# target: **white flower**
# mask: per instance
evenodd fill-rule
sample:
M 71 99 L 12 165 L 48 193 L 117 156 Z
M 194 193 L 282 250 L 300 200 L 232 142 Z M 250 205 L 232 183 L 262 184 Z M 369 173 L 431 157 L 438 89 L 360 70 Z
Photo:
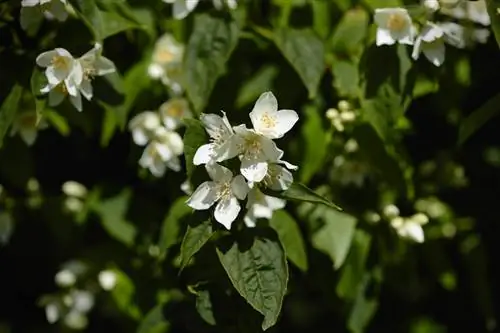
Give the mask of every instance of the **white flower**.
M 90 311 L 94 305 L 94 295 L 88 291 L 84 290 L 74 290 L 70 292 L 71 301 L 71 305 L 72 309 L 80 313 L 86 313 Z
M 439 10 L 440 6 L 439 0 L 423 0 L 423 5 L 427 10 L 431 12 L 435 12 L 435 11 Z
M 425 238 L 422 226 L 430 221 L 426 215 L 421 213 L 418 213 L 408 218 L 396 217 L 391 220 L 391 225 L 396 231 L 400 237 L 412 240 L 419 243 L 423 243 Z
M 464 48 L 472 45 L 477 42 L 480 43 L 486 43 L 490 34 L 490 29 L 477 29 L 469 27 L 465 27 L 453 22 L 444 22 L 437 24 L 440 26 L 444 33 L 443 37 L 445 42 L 455 47 L 460 48 Z
M 287 168 L 285 168 L 280 165 L 275 163 L 271 163 L 268 165 L 267 172 L 262 182 L 264 186 L 272 190 L 277 191 L 282 191 L 286 190 L 290 187 L 293 182 L 293 176 L 291 172 L 286 169 L 292 169 L 293 171 L 296 167 L 288 163 L 283 161 L 279 161 L 280 163 L 284 163 Z
M 278 102 L 272 92 L 266 92 L 261 94 L 249 115 L 254 129 L 256 133 L 263 135 L 271 139 L 275 139 L 282 138 L 294 125 L 298 120 L 298 114 L 292 110 L 278 110 Z
M 247 180 L 253 182 L 259 182 L 263 180 L 268 171 L 268 165 L 270 161 L 278 161 L 283 155 L 283 151 L 279 149 L 273 141 L 267 137 L 258 133 L 252 129 L 247 129 L 245 125 L 243 124 L 233 128 L 236 134 L 231 141 L 237 148 L 238 155 L 240 155 L 241 163 L 240 171 Z M 226 158 L 227 159 L 231 158 L 237 155 L 229 154 Z
M 402 8 L 383 8 L 375 10 L 374 20 L 378 27 L 377 29 L 376 44 L 377 46 L 384 45 L 392 45 L 396 43 L 412 45 L 415 34 L 415 29 L 413 25 L 412 20 L 406 9 Z
M 173 4 L 173 17 L 176 19 L 182 19 L 188 16 L 190 12 L 191 12 L 195 9 L 199 2 L 199 0 L 163 0 L 163 2 L 171 4 Z
M 66 181 L 62 186 L 62 190 L 67 196 L 80 198 L 84 198 L 87 194 L 87 190 L 85 186 L 75 181 Z
M 129 122 L 129 129 L 132 133 L 133 140 L 137 145 L 142 146 L 146 145 L 149 141 L 153 138 L 156 131 L 161 125 L 160 117 L 157 112 L 149 111 L 145 111 L 138 114 L 132 118 Z
M 31 25 L 36 25 L 43 19 L 42 15 L 49 19 L 53 19 L 54 18 L 61 22 L 66 20 L 68 16 L 68 13 L 66 9 L 66 0 L 22 0 L 21 5 L 22 5 L 21 12 L 21 25 L 24 30 L 29 30 Z
M 286 204 L 285 200 L 266 195 L 260 191 L 258 187 L 254 186 L 253 187 L 248 194 L 248 199 L 246 207 L 248 210 L 244 218 L 244 223 L 249 227 L 255 227 L 257 219 L 261 218 L 266 219 L 271 219 L 274 211 L 284 208 Z
M 180 161 L 178 156 L 182 155 L 184 147 L 181 136 L 177 132 L 169 131 L 162 127 L 160 127 L 155 132 L 155 138 L 146 147 L 138 163 L 144 168 L 148 168 L 153 175 L 160 178 L 165 172 L 167 167 L 175 171 L 180 171 Z
M 440 66 L 444 61 L 445 56 L 444 33 L 442 29 L 438 26 L 428 21 L 422 29 L 418 37 L 416 38 L 412 54 L 412 58 L 415 60 L 419 59 L 420 52 L 423 52 L 425 57 L 433 64 L 436 66 Z
M 441 13 L 451 16 L 457 19 L 469 19 L 467 20 L 486 26 L 490 26 L 491 22 L 489 15 L 487 11 L 486 2 L 483 0 L 476 1 L 462 1 L 454 6 L 442 7 Z
M 45 75 L 48 81 L 48 85 L 41 90 L 42 93 L 45 93 L 64 82 L 65 88 L 68 93 L 73 96 L 76 96 L 78 92 L 78 87 L 83 79 L 83 69 L 80 63 L 66 50 L 62 48 L 55 48 L 57 49 L 41 53 L 36 59 L 36 63 L 41 67 L 46 68 Z
M 198 148 L 193 159 L 193 164 L 198 165 L 205 164 L 216 161 L 219 162 L 229 158 L 235 157 L 238 153 L 237 141 L 233 140 L 235 137 L 234 132 L 226 116 L 225 112 L 222 111 L 222 117 L 214 114 L 206 114 L 202 113 L 200 116 L 200 120 L 203 124 L 207 133 L 209 134 L 211 142 L 203 145 Z
M 61 312 L 62 312 L 61 306 L 59 302 L 53 301 L 55 302 L 49 302 L 49 303 L 45 305 L 45 311 L 46 317 L 48 322 L 52 324 L 58 321 L 61 316 Z
M 184 45 L 176 41 L 176 39 L 169 33 L 163 35 L 156 41 L 152 56 L 151 62 L 148 68 L 148 75 L 154 79 L 161 79 L 162 83 L 171 88 L 174 93 L 178 94 L 182 92 L 182 88 L 181 84 L 182 78 L 182 61 L 184 54 Z
M 241 174 L 233 178 L 233 173 L 228 169 L 216 163 L 210 163 L 205 166 L 208 173 L 212 181 L 207 181 L 203 183 L 198 187 L 187 201 L 187 205 L 196 210 L 204 210 L 208 209 L 217 202 L 214 213 L 215 220 L 220 223 L 229 230 L 233 222 L 239 214 L 241 207 L 238 200 L 244 200 L 249 190 L 248 186 Z
M 110 270 L 105 270 L 98 273 L 98 280 L 100 285 L 103 289 L 107 291 L 111 290 L 115 287 L 117 282 L 117 278 L 116 273 Z
M 73 286 L 76 282 L 76 275 L 71 271 L 67 269 L 64 269 L 60 271 L 55 275 L 55 281 L 58 286 L 63 287 L 68 287 Z
M 187 100 L 183 98 L 175 98 L 170 99 L 166 102 L 161 105 L 159 109 L 160 114 L 164 125 L 167 129 L 171 130 L 175 130 L 182 124 L 182 120 L 187 117 L 193 116 L 190 110 L 189 105 Z
M 48 128 L 48 124 L 43 117 L 37 125 L 37 116 L 36 112 L 28 111 L 26 112 L 22 112 L 17 114 L 12 126 L 10 134 L 12 136 L 19 133 L 23 141 L 29 146 L 33 145 L 38 135 L 38 130 Z
M 93 95 L 91 81 L 94 77 L 99 76 L 103 76 L 115 72 L 116 70 L 114 63 L 112 61 L 101 55 L 102 51 L 102 45 L 99 43 L 95 43 L 94 47 L 89 51 L 79 58 L 77 60 L 80 64 L 83 70 L 83 76 L 81 81 L 79 85 L 79 89 L 81 93 L 86 99 L 90 101 Z
M 48 85 L 41 89 L 41 92 L 44 94 L 48 93 L 48 102 L 49 106 L 53 107 L 57 106 L 62 103 L 62 102 L 68 96 L 71 103 L 78 111 L 82 111 L 82 102 L 80 90 L 76 88 L 75 95 L 68 94 L 68 91 L 64 82 L 63 82 L 55 86 Z

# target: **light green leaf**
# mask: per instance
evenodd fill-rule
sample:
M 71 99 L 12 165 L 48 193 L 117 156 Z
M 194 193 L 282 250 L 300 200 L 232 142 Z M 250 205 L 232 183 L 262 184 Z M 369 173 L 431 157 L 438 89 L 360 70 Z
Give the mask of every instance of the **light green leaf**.
M 358 288 L 357 295 L 348 318 L 347 325 L 351 333 L 364 333 L 366 327 L 370 321 L 373 317 L 378 307 L 378 303 L 377 299 L 367 297 L 367 290 L 370 282 L 372 281 L 371 274 L 367 273 L 363 277 L 362 285 Z
M 283 55 L 292 66 L 301 78 L 309 93 L 309 98 L 315 98 L 319 84 L 326 68 L 324 57 L 324 45 L 320 38 L 311 29 L 300 29 L 280 28 L 275 31 L 274 36 L 274 40 L 277 46 Z
M 500 93 L 499 93 L 490 99 L 480 107 L 474 111 L 465 119 L 464 119 L 460 125 L 458 136 L 458 144 L 461 145 L 476 132 L 479 128 L 485 124 L 499 113 L 500 109 Z
M 488 13 L 491 21 L 491 26 L 494 33 L 494 35 L 498 45 L 500 46 L 500 15 L 499 17 L 500 1 L 498 0 L 485 0 L 486 4 Z
M 140 29 L 143 27 L 134 21 L 122 16 L 118 13 L 114 12 L 100 11 L 101 16 L 102 20 L 102 30 L 101 35 L 103 40 L 104 39 L 124 31 L 132 29 Z
M 358 56 L 362 51 L 364 47 L 364 41 L 367 35 L 369 19 L 368 13 L 363 9 L 350 9 L 342 17 L 335 30 L 331 40 L 331 48 L 336 54 L 343 55 L 347 57 L 354 56 Z
M 332 2 L 328 0 L 318 0 L 314 1 L 311 1 L 311 5 L 313 13 L 313 28 L 316 33 L 323 39 L 327 39 L 330 35 L 332 24 Z
M 70 134 L 71 130 L 69 125 L 65 117 L 61 116 L 57 111 L 50 109 L 45 109 L 43 114 L 44 116 L 60 134 L 64 136 L 68 136 Z
M 237 108 L 240 108 L 255 102 L 262 93 L 264 91 L 268 91 L 272 90 L 272 81 L 277 77 L 278 73 L 278 68 L 274 66 L 270 65 L 265 65 L 256 72 L 248 81 L 244 82 L 240 90 L 235 104 Z
M 90 208 L 100 215 L 102 225 L 109 234 L 117 240 L 128 246 L 132 246 L 134 242 L 137 231 L 134 225 L 125 219 L 126 214 L 132 192 L 128 189 L 124 189 L 120 194 L 115 197 L 95 202 L 93 207 Z
M 144 318 L 139 325 L 138 330 L 137 328 L 137 333 L 166 333 L 170 331 L 170 323 L 166 319 L 163 314 L 163 304 L 159 304 L 153 308 L 146 314 Z
M 265 316 L 262 325 L 262 329 L 266 330 L 276 324 L 280 313 L 288 282 L 288 269 L 284 252 L 274 232 L 272 231 L 268 237 L 256 236 L 252 240 L 250 232 L 246 232 L 238 241 L 231 244 L 225 244 L 221 243 L 217 248 L 217 254 L 234 287 L 245 300 L 256 310 Z
M 211 325 L 216 326 L 216 320 L 213 311 L 212 302 L 210 296 L 210 292 L 207 290 L 201 290 L 197 292 L 196 303 L 196 307 L 197 311 L 204 321 Z
M 317 108 L 309 106 L 305 108 L 303 114 L 305 115 L 306 119 L 301 128 L 301 132 L 304 144 L 302 166 L 300 170 L 300 181 L 307 184 L 313 176 L 322 168 L 325 157 L 327 153 L 327 134 L 323 128 L 322 121 L 323 120 Z
M 273 213 L 272 219 L 269 221 L 270 225 L 277 233 L 281 243 L 285 250 L 286 254 L 290 261 L 303 271 L 308 271 L 308 261 L 304 241 L 300 230 L 294 218 L 284 210 L 280 210 Z
M 192 182 L 191 178 L 192 178 L 195 167 L 193 163 L 193 159 L 198 148 L 202 145 L 208 142 L 208 137 L 202 123 L 200 121 L 193 119 L 185 119 L 186 130 L 183 138 L 184 144 L 184 155 L 186 163 L 186 170 L 188 179 Z
M 181 225 L 182 219 L 192 213 L 192 209 L 185 203 L 187 199 L 187 196 L 183 196 L 174 201 L 171 206 L 168 213 L 163 222 L 161 233 L 160 232 L 159 246 L 162 251 L 166 251 L 173 245 L 177 243 L 180 237 L 180 231 L 183 229 Z
M 132 318 L 136 320 L 140 318 L 141 314 L 140 310 L 135 303 L 135 287 L 133 281 L 123 272 L 119 270 L 115 269 L 113 271 L 117 278 L 116 284 L 112 290 L 111 294 L 118 308 Z
M 338 58 L 334 56 L 332 61 L 331 66 L 332 73 L 334 78 L 333 83 L 334 88 L 337 90 L 339 95 L 345 97 L 350 98 L 354 98 L 360 96 L 360 88 L 359 84 L 360 78 L 358 66 L 357 64 L 350 60 L 345 60 Z
M 315 248 L 330 256 L 334 264 L 334 268 L 337 269 L 341 267 L 345 260 L 349 251 L 354 233 L 356 224 L 356 218 L 350 215 L 331 209 L 325 209 L 323 217 L 324 224 L 312 237 L 312 243 Z
M 201 112 L 207 103 L 217 80 L 225 71 L 225 66 L 238 42 L 239 36 L 239 30 L 236 22 L 213 16 L 206 14 L 197 14 L 194 20 L 194 28 L 187 45 L 184 61 L 185 81 L 185 86 L 187 94 L 193 105 L 197 113 Z
M 14 120 L 21 99 L 22 93 L 22 87 L 16 84 L 12 88 L 0 107 L 0 147 L 2 147 L 4 138 L 10 126 Z
M 204 245 L 210 240 L 214 233 L 212 226 L 212 222 L 210 219 L 193 226 L 192 225 L 188 225 L 187 229 L 182 242 L 180 251 L 181 261 L 181 270 L 187 265 L 192 257 L 201 250 Z
M 327 199 L 321 196 L 302 184 L 294 182 L 286 191 L 281 192 L 277 192 L 266 189 L 263 189 L 263 192 L 268 195 L 288 200 L 316 203 L 317 204 L 322 204 L 339 210 L 343 209 L 331 202 Z

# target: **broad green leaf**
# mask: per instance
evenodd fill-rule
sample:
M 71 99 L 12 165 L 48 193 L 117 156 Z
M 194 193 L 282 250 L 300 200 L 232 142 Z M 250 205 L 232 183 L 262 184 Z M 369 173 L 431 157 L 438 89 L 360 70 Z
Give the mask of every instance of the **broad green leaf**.
M 322 122 L 323 120 L 317 108 L 310 106 L 305 108 L 304 112 L 306 119 L 301 128 L 301 132 L 304 144 L 303 158 L 300 170 L 300 181 L 307 184 L 315 174 L 322 168 L 325 157 L 327 153 L 327 135 L 323 127 Z
M 273 213 L 272 219 L 269 221 L 270 225 L 277 233 L 281 243 L 285 250 L 286 254 L 290 261 L 303 271 L 308 271 L 308 261 L 304 241 L 299 227 L 293 217 L 284 210 L 280 210 Z
M 22 87 L 16 84 L 12 88 L 0 107 L 0 149 L 3 144 L 3 139 L 7 133 L 8 130 L 14 119 L 20 103 L 22 94 Z
M 324 45 L 320 38 L 311 29 L 302 29 L 280 28 L 275 31 L 274 36 L 274 40 L 277 46 L 283 55 L 296 71 L 306 87 L 309 93 L 309 98 L 315 97 L 322 77 L 326 68 L 324 56 Z
M 343 97 L 351 98 L 355 98 L 359 96 L 361 91 L 359 85 L 360 77 L 359 72 L 358 65 L 351 60 L 345 60 L 334 56 L 332 60 L 331 67 L 332 73 L 334 78 L 333 83 L 334 88 L 337 90 L 339 95 Z
M 500 93 L 499 93 L 490 99 L 480 107 L 474 111 L 465 119 L 464 119 L 460 125 L 458 136 L 458 144 L 461 145 L 476 132 L 479 128 L 485 124 L 499 113 L 500 109 Z
M 277 192 L 266 189 L 263 189 L 263 192 L 268 195 L 288 200 L 316 203 L 317 204 L 322 204 L 339 210 L 343 209 L 331 202 L 327 199 L 319 195 L 304 185 L 299 183 L 294 182 L 286 191 L 281 192 Z
M 331 48 L 336 54 L 343 55 L 348 58 L 352 56 L 357 56 L 362 52 L 364 45 L 364 41 L 367 35 L 369 19 L 368 13 L 363 9 L 358 8 L 349 10 L 345 13 L 335 30 L 331 40 Z
M 191 181 L 195 167 L 193 163 L 193 159 L 198 148 L 202 145 L 208 142 L 208 137 L 202 123 L 200 121 L 193 119 L 185 119 L 186 130 L 183 138 L 184 144 L 184 154 L 186 165 L 187 178 Z
M 128 18 L 122 16 L 118 13 L 114 12 L 100 11 L 101 16 L 102 20 L 102 28 L 101 35 L 102 39 L 112 36 L 126 30 L 135 29 L 140 29 L 143 27 L 136 22 Z
M 140 318 L 141 314 L 140 310 L 135 303 L 135 287 L 133 281 L 123 272 L 119 270 L 115 269 L 113 271 L 117 278 L 116 284 L 112 290 L 111 294 L 118 308 L 124 313 L 136 320 Z
M 336 292 L 339 297 L 345 300 L 353 300 L 355 299 L 366 272 L 366 264 L 371 245 L 371 236 L 367 233 L 360 230 L 356 230 L 352 242 L 351 248 L 341 271 L 341 276 L 336 288 Z
M 363 277 L 362 285 L 358 289 L 357 294 L 352 307 L 347 321 L 347 325 L 350 332 L 355 333 L 364 333 L 366 327 L 370 321 L 373 317 L 378 307 L 378 300 L 375 298 L 370 298 L 367 292 L 370 283 L 372 279 L 371 274 L 367 273 Z
M 202 318 L 206 322 L 211 325 L 216 326 L 216 320 L 213 311 L 212 304 L 210 296 L 210 292 L 207 290 L 201 290 L 197 291 L 196 302 L 196 308 L 198 313 Z
M 181 261 L 181 270 L 187 265 L 192 257 L 201 250 L 204 245 L 210 240 L 214 233 L 212 226 L 212 221 L 209 219 L 193 226 L 188 224 L 188 226 L 182 242 L 180 251 Z
M 317 0 L 311 2 L 311 5 L 313 13 L 313 28 L 316 33 L 324 40 L 328 38 L 330 34 L 332 25 L 332 14 L 331 16 L 332 10 L 332 2 L 328 0 Z
M 159 246 L 162 251 L 166 251 L 173 245 L 177 243 L 180 237 L 180 232 L 184 228 L 179 224 L 183 222 L 182 219 L 192 213 L 192 209 L 185 203 L 187 199 L 187 196 L 182 196 L 172 203 L 168 212 L 168 213 L 163 222 L 159 240 Z
M 253 235 L 248 231 L 237 241 L 227 244 L 221 243 L 217 248 L 217 254 L 234 287 L 245 300 L 257 311 L 264 315 L 264 319 L 262 325 L 262 329 L 266 330 L 276 324 L 280 313 L 288 282 L 288 269 L 284 252 L 274 232 L 270 230 L 269 236 L 265 237 L 257 235 L 251 239 Z
M 159 304 L 153 308 L 146 314 L 144 318 L 139 325 L 138 330 L 137 328 L 137 333 L 166 333 L 170 331 L 170 324 L 164 316 L 163 311 L 163 304 Z
M 500 46 L 500 15 L 499 17 L 500 9 L 500 1 L 498 0 L 485 0 L 486 4 L 488 13 L 491 21 L 491 27 L 494 33 L 494 35 L 498 45 Z
M 257 71 L 248 81 L 244 82 L 240 90 L 239 91 L 237 99 L 235 103 L 237 108 L 240 108 L 255 102 L 262 93 L 264 91 L 268 91 L 272 90 L 272 84 L 273 80 L 277 77 L 279 71 L 277 67 L 270 65 L 266 65 Z
M 312 237 L 312 243 L 315 248 L 330 256 L 334 264 L 334 268 L 337 269 L 342 266 L 349 251 L 354 233 L 356 224 L 356 218 L 350 215 L 331 209 L 325 209 L 323 217 L 324 224 Z
M 225 71 L 226 64 L 238 42 L 239 36 L 239 30 L 236 22 L 219 17 L 212 16 L 208 14 L 197 14 L 194 20 L 194 28 L 187 45 L 184 60 L 185 82 L 187 94 L 193 105 L 196 112 L 198 113 L 202 111 L 207 103 L 217 80 Z
M 95 202 L 92 208 L 95 212 L 99 214 L 101 218 L 102 225 L 109 234 L 117 240 L 128 246 L 132 246 L 134 242 L 137 231 L 134 225 L 125 219 L 126 214 L 132 192 L 128 189 L 124 189 L 120 194 L 115 197 Z

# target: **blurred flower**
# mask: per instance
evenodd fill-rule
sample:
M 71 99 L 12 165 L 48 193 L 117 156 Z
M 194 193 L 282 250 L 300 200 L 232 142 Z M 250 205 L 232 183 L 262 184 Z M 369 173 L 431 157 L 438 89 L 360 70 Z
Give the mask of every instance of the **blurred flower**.
M 56 284 L 60 287 L 68 287 L 73 286 L 76 282 L 76 278 L 75 274 L 71 271 L 67 269 L 64 269 L 60 271 L 55 275 L 55 280 Z
M 183 98 L 171 98 L 160 106 L 159 111 L 162 120 L 165 127 L 170 130 L 175 130 L 182 125 L 182 120 L 192 116 L 192 114 L 187 100 Z
M 117 282 L 117 278 L 116 273 L 111 270 L 105 270 L 98 273 L 98 280 L 100 285 L 103 289 L 107 291 L 111 290 L 115 287 Z
M 424 8 L 431 12 L 435 12 L 435 11 L 439 10 L 440 6 L 439 0 L 423 0 L 423 4 Z
M 400 212 L 399 208 L 393 204 L 388 204 L 390 205 L 386 205 L 383 209 L 383 213 L 386 218 L 391 219 L 399 216 Z
M 199 2 L 199 0 L 162 0 L 166 3 L 173 4 L 173 17 L 176 19 L 183 19 L 186 17 L 195 9 Z M 237 0 L 213 0 L 213 4 L 216 9 L 223 9 L 224 3 L 231 9 L 235 9 L 237 6 Z
M 61 22 L 66 20 L 68 16 L 68 13 L 66 9 L 67 4 L 66 0 L 22 0 L 21 3 L 20 19 L 21 27 L 26 31 L 37 31 L 44 17 L 48 19 L 56 19 Z
M 183 154 L 184 146 L 181 136 L 176 132 L 170 131 L 160 126 L 155 132 L 154 139 L 146 147 L 139 161 L 140 165 L 145 168 L 148 168 L 153 175 L 160 178 L 165 172 L 167 167 L 175 171 L 180 171 L 180 163 L 179 156 Z
M 465 48 L 472 45 L 477 42 L 478 43 L 486 43 L 490 35 L 490 31 L 487 29 L 478 29 L 467 27 L 465 27 L 453 22 L 440 22 L 442 23 L 437 23 L 444 33 L 443 39 L 447 43 L 455 47 L 460 48 Z
M 385 45 L 392 45 L 396 43 L 412 45 L 416 32 L 412 22 L 412 20 L 406 9 L 402 8 L 380 8 L 375 10 L 374 20 L 378 28 L 377 27 L 376 46 Z
M 148 73 L 151 78 L 156 79 L 161 79 L 162 83 L 170 87 L 174 93 L 178 94 L 182 92 L 182 88 L 181 84 L 182 78 L 182 61 L 184 53 L 184 46 L 175 40 L 175 39 L 172 35 L 167 33 L 161 36 L 157 41 L 154 48 L 151 62 L 148 68 Z
M 351 105 L 345 100 L 341 100 L 338 104 L 338 108 L 329 108 L 326 112 L 326 117 L 330 120 L 331 124 L 337 131 L 342 132 L 345 130 L 345 124 L 354 122 L 356 120 L 357 116 Z
M 409 239 L 418 243 L 423 243 L 425 238 L 424 233 L 422 226 L 428 223 L 429 221 L 428 217 L 424 214 L 418 213 L 410 217 L 405 218 L 397 216 L 391 219 L 391 225 L 396 231 L 400 237 L 404 238 Z
M 48 128 L 48 124 L 43 117 L 40 120 L 37 125 L 37 120 L 38 116 L 36 112 L 32 111 L 25 111 L 25 112 L 16 113 L 16 117 L 13 122 L 10 134 L 12 136 L 18 133 L 21 137 L 24 142 L 29 146 L 33 145 L 36 140 L 38 134 L 38 130 Z
M 45 306 L 45 312 L 47 320 L 50 324 L 52 324 L 56 322 L 60 319 L 62 311 L 62 304 L 58 301 L 53 300 L 55 301 L 48 302 Z
M 472 22 L 482 24 L 480 25 L 489 26 L 491 22 L 487 9 L 485 0 L 478 0 L 476 1 L 455 1 L 456 4 L 453 6 L 445 6 L 441 9 L 441 13 L 452 17 L 456 19 L 466 19 Z
M 181 184 L 180 188 L 185 194 L 190 195 L 192 194 L 192 190 L 191 185 L 189 181 L 190 180 L 186 180 Z
M 420 32 L 415 41 L 415 42 L 412 54 L 412 59 L 417 60 L 421 52 L 423 52 L 424 56 L 433 64 L 436 66 L 440 66 L 444 61 L 445 56 L 444 33 L 441 27 L 430 22 L 427 22 Z
M 248 211 L 244 217 L 244 221 L 247 227 L 255 227 L 256 225 L 257 219 L 261 218 L 266 219 L 271 219 L 274 211 L 284 208 L 286 204 L 285 200 L 266 195 L 260 191 L 258 187 L 254 186 L 248 193 L 248 199 L 246 207 Z
M 161 126 L 160 117 L 157 112 L 149 111 L 145 111 L 138 114 L 131 119 L 129 123 L 129 129 L 132 133 L 133 140 L 137 145 L 142 146 L 146 145 L 154 136 L 155 131 Z
M 208 209 L 217 202 L 214 213 L 215 219 L 229 230 L 233 222 L 239 214 L 241 207 L 238 200 L 244 200 L 249 190 L 248 186 L 243 176 L 239 175 L 233 177 L 233 173 L 228 169 L 216 163 L 210 163 L 205 166 L 208 173 L 212 181 L 206 181 L 198 187 L 187 201 L 188 206 L 196 210 L 204 210 Z
M 87 195 L 88 192 L 85 186 L 75 181 L 66 181 L 62 186 L 62 191 L 68 196 L 83 198 Z

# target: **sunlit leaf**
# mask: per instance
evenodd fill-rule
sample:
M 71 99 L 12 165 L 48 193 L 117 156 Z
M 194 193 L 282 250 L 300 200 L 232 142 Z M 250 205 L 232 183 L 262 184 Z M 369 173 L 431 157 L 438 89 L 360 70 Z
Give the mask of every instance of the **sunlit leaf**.
M 211 220 L 207 220 L 195 225 L 188 225 L 188 226 L 181 245 L 181 270 L 187 265 L 192 257 L 201 250 L 204 245 L 210 240 L 214 233 Z
M 322 168 L 325 157 L 327 153 L 327 134 L 323 128 L 322 119 L 318 109 L 313 107 L 306 107 L 303 113 L 304 113 L 306 118 L 301 129 L 304 145 L 304 152 L 300 170 L 300 181 L 307 184 L 313 176 Z

